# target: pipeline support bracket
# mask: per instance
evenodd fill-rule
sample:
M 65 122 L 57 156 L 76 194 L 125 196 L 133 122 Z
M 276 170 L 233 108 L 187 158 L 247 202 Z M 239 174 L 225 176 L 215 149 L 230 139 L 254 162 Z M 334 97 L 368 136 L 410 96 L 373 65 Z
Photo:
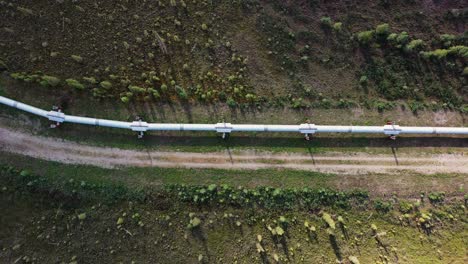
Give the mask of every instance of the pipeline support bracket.
M 233 129 L 233 128 L 231 123 L 217 123 L 215 126 L 216 132 L 219 133 L 231 133 Z
M 299 132 L 303 134 L 315 134 L 317 131 L 317 126 L 316 128 L 315 124 L 303 123 L 305 124 L 300 124 L 299 128 Z
M 133 131 L 140 132 L 144 132 L 148 130 L 148 124 L 147 122 L 139 121 L 134 121 L 130 126 L 131 130 Z
M 55 111 L 51 111 L 47 113 L 47 118 L 51 121 L 57 122 L 59 123 L 63 123 L 65 120 L 65 114 L 63 112 Z
M 402 130 L 401 129 L 399 125 L 385 125 L 384 128 L 384 134 L 387 135 L 399 135 Z

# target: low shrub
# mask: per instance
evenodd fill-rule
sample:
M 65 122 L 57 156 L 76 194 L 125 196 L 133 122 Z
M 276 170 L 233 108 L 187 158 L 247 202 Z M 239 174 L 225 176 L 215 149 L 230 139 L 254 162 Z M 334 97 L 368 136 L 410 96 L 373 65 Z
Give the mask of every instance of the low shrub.
M 145 88 L 134 85 L 130 85 L 129 87 L 128 85 L 128 89 L 132 92 L 136 94 L 141 94 L 146 92 L 146 89 Z
M 100 87 L 102 87 L 102 88 L 107 90 L 111 88 L 112 88 L 112 83 L 108 81 L 104 81 L 100 82 Z
M 81 56 L 75 55 L 71 55 L 71 57 L 74 61 L 78 63 L 82 63 L 83 62 L 83 58 Z
M 280 208 L 284 209 L 303 208 L 318 208 L 322 206 L 328 206 L 346 208 L 359 201 L 362 202 L 368 198 L 368 193 L 360 191 L 341 192 L 324 189 L 314 190 L 306 188 L 301 190 L 264 187 L 260 187 L 253 189 L 241 188 L 233 188 L 227 185 L 194 186 L 178 185 L 169 185 L 166 189 L 172 193 L 176 193 L 178 198 L 182 201 L 193 203 L 199 205 L 207 205 L 224 204 L 239 207 L 248 206 L 250 207 L 255 206 L 265 208 Z
M 389 34 L 387 38 L 387 42 L 394 46 L 398 48 L 401 48 L 409 42 L 409 35 L 407 32 L 403 31 L 398 34 L 397 33 L 393 33 Z
M 456 36 L 451 34 L 443 34 L 439 36 L 439 39 L 441 43 L 444 47 L 448 47 L 452 45 L 453 42 L 456 38 Z
M 418 111 L 426 109 L 425 108 L 425 104 L 421 102 L 417 101 L 410 101 L 409 100 L 408 105 L 410 109 L 413 113 L 417 113 Z
M 76 201 L 93 201 L 97 199 L 101 202 L 108 204 L 129 200 L 141 201 L 146 199 L 146 194 L 140 190 L 136 191 L 131 190 L 126 186 L 118 184 L 110 183 L 75 181 L 69 178 L 62 180 L 52 179 L 31 173 L 26 170 L 19 170 L 12 167 L 0 164 L 0 178 L 6 185 L 19 191 L 28 191 L 35 194 L 39 194 L 43 193 L 47 195 L 53 193 L 65 200 Z
M 55 87 L 60 83 L 60 79 L 56 77 L 47 75 L 45 75 L 41 77 L 40 85 L 41 84 L 42 86 L 51 87 Z
M 342 22 L 337 22 L 333 24 L 333 29 L 337 32 L 341 32 L 342 30 Z
M 385 23 L 383 24 L 381 24 L 376 27 L 375 33 L 379 36 L 384 37 L 388 35 L 390 31 L 390 29 L 389 24 Z
M 368 45 L 373 40 L 374 32 L 373 30 L 371 30 L 367 31 L 359 32 L 357 35 L 357 39 L 360 44 L 364 45 Z
M 449 51 L 446 49 L 437 49 L 433 51 L 423 52 L 421 52 L 422 57 L 426 59 L 434 59 L 441 60 L 446 58 L 448 54 Z
M 400 201 L 399 204 L 399 208 L 400 212 L 405 213 L 409 213 L 413 210 L 413 206 L 410 202 L 404 201 Z
M 374 207 L 377 211 L 381 212 L 386 213 L 390 212 L 393 208 L 393 204 L 389 201 L 384 201 L 380 199 L 379 199 L 374 202 Z
M 445 193 L 443 192 L 430 192 L 428 196 L 429 201 L 433 204 L 438 204 L 442 203 L 445 199 Z
M 390 110 L 395 108 L 396 106 L 397 105 L 393 102 L 385 101 L 375 101 L 373 105 L 373 107 L 377 109 L 380 112 L 382 112 L 386 110 Z
M 327 213 L 323 213 L 322 218 L 326 223 L 329 228 L 333 230 L 337 229 L 336 228 L 336 225 L 334 220 L 332 219 L 331 215 Z
M 333 24 L 332 21 L 333 20 L 329 17 L 321 17 L 320 22 L 322 26 L 327 28 L 331 28 Z
M 405 50 L 409 52 L 411 52 L 420 51 L 424 46 L 424 41 L 420 39 L 410 41 L 405 47 Z
M 457 46 L 449 47 L 448 52 L 449 55 L 458 56 L 462 58 L 468 58 L 468 47 L 466 46 L 459 45 Z
M 66 79 L 65 81 L 69 87 L 79 90 L 84 90 L 85 88 L 85 86 L 78 81 L 74 79 Z
M 128 97 L 124 96 L 125 97 L 121 97 L 120 100 L 124 103 L 128 103 L 130 100 Z

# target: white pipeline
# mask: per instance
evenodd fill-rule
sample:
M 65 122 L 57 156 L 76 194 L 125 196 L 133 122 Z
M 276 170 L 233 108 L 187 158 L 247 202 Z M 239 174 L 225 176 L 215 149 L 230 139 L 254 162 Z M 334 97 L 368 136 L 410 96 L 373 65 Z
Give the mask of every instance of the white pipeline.
M 47 111 L 28 105 L 0 96 L 0 103 L 15 108 L 37 115 L 48 118 L 50 120 L 59 123 L 67 122 L 72 123 L 99 126 L 128 129 L 139 132 L 152 131 L 212 131 L 220 133 L 243 132 L 298 132 L 304 134 L 327 133 L 375 133 L 388 135 L 409 134 L 441 134 L 468 135 L 468 127 L 405 127 L 397 125 L 371 126 L 326 126 L 310 124 L 290 125 L 273 125 L 241 124 L 237 125 L 229 123 L 205 124 L 181 124 L 159 123 L 149 123 L 141 121 L 127 122 L 66 115 L 59 111 Z

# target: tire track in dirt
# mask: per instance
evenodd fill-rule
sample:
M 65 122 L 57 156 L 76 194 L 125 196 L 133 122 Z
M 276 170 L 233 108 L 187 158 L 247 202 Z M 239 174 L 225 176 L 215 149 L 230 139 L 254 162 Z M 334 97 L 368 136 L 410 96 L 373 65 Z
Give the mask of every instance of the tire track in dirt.
M 109 168 L 136 166 L 137 167 L 170 167 L 193 168 L 238 169 L 247 169 L 251 170 L 269 168 L 281 168 L 344 174 L 387 173 L 393 174 L 405 171 L 411 171 L 423 174 L 444 173 L 468 173 L 468 155 L 460 154 L 448 154 L 426 155 L 415 157 L 407 155 L 371 155 L 364 153 L 333 153 L 310 156 L 306 154 L 286 153 L 274 153 L 246 151 L 238 153 L 222 152 L 207 153 L 175 152 L 148 150 L 127 150 L 115 148 L 92 146 L 64 140 L 39 136 L 16 131 L 0 127 L 0 150 L 41 159 L 71 164 L 83 164 Z

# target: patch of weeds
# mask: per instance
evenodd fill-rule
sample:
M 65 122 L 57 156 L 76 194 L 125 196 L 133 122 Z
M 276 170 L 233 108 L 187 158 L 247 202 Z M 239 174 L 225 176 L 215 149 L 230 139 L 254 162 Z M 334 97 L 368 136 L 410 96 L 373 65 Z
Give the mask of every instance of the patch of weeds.
M 250 207 L 252 206 L 266 208 L 280 208 L 284 209 L 303 208 L 318 208 L 322 206 L 330 206 L 340 208 L 348 208 L 353 204 L 368 199 L 368 193 L 361 191 L 341 192 L 324 189 L 314 190 L 306 188 L 301 190 L 265 187 L 260 187 L 253 189 L 249 189 L 241 187 L 237 188 L 233 188 L 227 185 L 194 186 L 178 185 L 168 185 L 165 190 L 177 194 L 177 197 L 182 201 L 199 205 L 210 205 L 212 206 L 222 204 L 238 207 Z
M 386 213 L 390 212 L 393 208 L 393 204 L 389 201 L 385 201 L 380 199 L 376 199 L 378 200 L 374 201 L 374 208 L 379 212 Z
M 45 75 L 41 77 L 40 85 L 47 87 L 56 87 L 59 83 L 60 85 L 60 79 L 56 77 L 47 75 Z
M 429 201 L 433 204 L 441 204 L 445 199 L 445 193 L 443 192 L 430 192 L 428 196 Z
M 413 209 L 413 204 L 409 202 L 405 201 L 400 201 L 399 204 L 399 208 L 400 212 L 405 213 L 405 214 L 410 213 Z
M 85 86 L 78 81 L 74 79 L 66 79 L 65 81 L 69 87 L 79 90 L 84 90 L 85 88 Z

